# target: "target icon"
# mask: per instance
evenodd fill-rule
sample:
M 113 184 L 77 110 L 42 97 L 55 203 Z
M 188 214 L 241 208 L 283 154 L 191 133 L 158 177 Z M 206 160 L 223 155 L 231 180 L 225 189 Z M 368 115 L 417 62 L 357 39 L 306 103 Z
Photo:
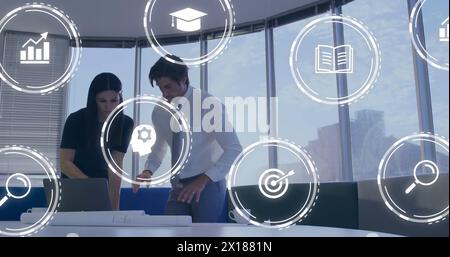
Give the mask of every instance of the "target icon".
M 295 174 L 294 169 L 286 173 L 278 169 L 268 169 L 261 174 L 258 181 L 259 191 L 265 196 L 271 199 L 276 199 L 282 197 L 287 191 L 289 183 L 288 182 L 288 177 Z

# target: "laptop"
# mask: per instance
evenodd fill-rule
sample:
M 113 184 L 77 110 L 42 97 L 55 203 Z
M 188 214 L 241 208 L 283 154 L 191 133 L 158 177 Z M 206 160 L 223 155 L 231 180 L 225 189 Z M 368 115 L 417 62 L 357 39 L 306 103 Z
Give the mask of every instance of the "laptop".
M 76 179 L 68 179 L 60 178 L 61 186 L 61 198 L 59 207 L 57 209 L 58 212 L 69 212 L 92 211 L 111 211 L 112 209 L 109 195 L 108 182 L 106 179 L 102 178 Z M 50 203 L 51 195 L 54 185 L 55 180 L 44 179 L 43 183 L 48 206 Z

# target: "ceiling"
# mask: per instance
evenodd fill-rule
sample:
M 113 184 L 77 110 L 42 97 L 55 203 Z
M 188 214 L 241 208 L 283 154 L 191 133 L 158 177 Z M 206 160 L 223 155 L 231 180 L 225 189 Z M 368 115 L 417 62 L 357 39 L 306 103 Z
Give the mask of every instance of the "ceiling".
M 47 0 L 46 3 L 56 7 L 68 14 L 76 24 L 82 37 L 95 38 L 141 38 L 146 36 L 143 24 L 144 11 L 148 0 Z M 170 13 L 189 7 L 196 9 L 208 14 L 202 18 L 202 30 L 207 30 L 224 28 L 227 12 L 222 9 L 219 0 L 160 0 L 155 2 L 152 17 L 151 26 L 156 36 L 167 35 L 181 36 L 186 33 L 179 31 L 172 27 Z M 284 14 L 320 2 L 328 2 L 324 0 L 230 0 L 234 7 L 236 24 L 245 24 Z M 45 30 L 52 33 L 52 29 L 47 27 L 43 21 L 27 15 L 21 15 L 12 23 L 8 26 L 8 30 L 24 31 L 41 33 Z M 33 1 L 20 0 L 0 0 L 0 17 L 4 17 L 9 11 Z M 54 33 L 58 34 L 61 32 L 55 29 Z

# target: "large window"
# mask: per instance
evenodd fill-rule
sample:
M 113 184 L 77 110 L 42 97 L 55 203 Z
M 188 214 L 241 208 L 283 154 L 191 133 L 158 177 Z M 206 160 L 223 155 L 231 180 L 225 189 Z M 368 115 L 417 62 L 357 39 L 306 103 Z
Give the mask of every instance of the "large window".
M 321 181 L 342 181 L 348 171 L 342 169 L 342 155 L 351 154 L 353 179 L 357 181 L 376 178 L 380 160 L 387 149 L 397 140 L 420 131 L 413 53 L 408 27 L 409 16 L 406 0 L 397 1 L 381 0 L 377 1 L 351 1 L 342 7 L 342 15 L 353 17 L 362 22 L 374 36 L 381 51 L 381 72 L 369 93 L 349 106 L 350 120 L 339 120 L 339 107 L 316 102 L 301 91 L 292 76 L 289 61 L 292 44 L 302 29 L 312 21 L 330 14 L 318 15 L 274 28 L 274 38 L 275 74 L 277 105 L 272 114 L 278 130 L 278 137 L 292 141 L 307 150 L 317 166 Z M 152 48 L 143 48 L 141 54 L 141 88 L 135 92 L 135 49 L 84 48 L 80 66 L 69 86 L 48 96 L 35 96 L 16 92 L 2 82 L 0 89 L 0 143 L 5 144 L 34 142 L 31 146 L 43 151 L 57 165 L 60 135 L 66 116 L 86 106 L 88 89 L 93 78 L 101 72 L 112 72 L 122 80 L 124 100 L 140 95 L 161 95 L 160 89 L 151 87 L 148 77 L 149 70 L 160 57 Z M 225 102 L 244 103 L 245 108 L 232 108 L 227 110 L 238 133 L 239 140 L 244 148 L 269 136 L 262 125 L 267 123 L 267 111 L 266 52 L 265 31 L 234 36 L 224 53 L 207 65 L 207 91 Z M 448 86 L 449 80 L 448 71 L 440 70 L 428 65 L 435 133 L 449 138 Z M 199 41 L 164 46 L 165 50 L 181 57 L 199 57 L 201 51 Z M 316 83 L 318 92 L 336 94 L 338 86 L 334 74 L 320 77 L 311 72 L 305 79 Z M 268 169 L 270 156 L 274 152 L 258 151 L 244 169 L 251 171 Z M 340 132 L 343 122 L 350 122 L 351 153 L 341 153 L 341 139 Z M 28 121 L 37 124 L 35 112 L 48 112 L 56 114 L 47 118 L 48 126 L 40 124 L 32 134 L 26 126 Z M 201 88 L 201 67 L 188 67 L 192 87 Z M 278 167 L 283 170 L 288 170 L 297 162 L 278 152 Z M 300 63 L 314 67 L 315 51 L 301 53 Z M 361 77 L 356 73 L 348 76 L 347 86 L 351 92 L 360 85 Z M 138 108 L 140 119 L 135 124 L 149 123 L 151 119 L 151 109 Z M 354 42 L 361 35 L 344 26 L 344 42 Z M 130 147 L 125 159 L 125 169 L 131 172 L 133 154 Z M 333 29 L 331 24 L 316 35 L 332 39 Z M 134 174 L 142 172 L 146 158 L 141 157 L 136 163 Z M 165 158 L 160 169 L 170 168 L 170 152 Z M 355 44 L 355 66 L 360 62 L 360 52 Z M 411 164 L 405 159 L 398 163 L 406 171 Z M 127 108 L 125 112 L 130 118 L 136 115 L 134 108 Z M 424 12 L 424 21 L 434 18 L 432 13 Z M 421 154 L 417 146 L 412 148 L 412 155 Z M 208 46 L 215 46 L 219 40 L 209 40 Z M 5 45 L 5 57 L 13 45 Z M 22 108 L 28 116 L 21 117 L 18 113 Z M 241 182 L 249 184 L 251 180 Z M 37 107 L 30 107 L 30 102 Z
M 123 87 L 123 94 L 124 100 L 132 98 L 134 95 L 134 56 L 135 50 L 133 49 L 96 48 L 84 48 L 81 63 L 75 76 L 69 87 L 68 111 L 68 115 L 73 112 L 77 111 L 82 108 L 86 107 L 87 97 L 90 84 L 96 75 L 105 72 L 110 72 L 116 75 L 121 80 Z M 133 113 L 130 111 L 125 114 L 133 118 Z
M 419 130 L 414 71 L 411 42 L 408 32 L 408 20 L 407 1 L 398 1 L 382 0 L 380 1 L 355 1 L 343 6 L 343 14 L 354 17 L 364 23 L 376 38 L 381 50 L 382 61 L 381 66 L 381 73 L 373 88 L 362 100 L 350 105 L 351 125 L 352 156 L 353 162 L 353 180 L 376 179 L 379 164 L 385 152 L 396 140 L 420 131 Z M 402 159 L 399 164 L 405 172 L 410 165 L 407 159 Z M 345 30 L 345 39 L 350 40 L 358 36 L 350 32 L 350 30 Z M 349 77 L 349 87 L 359 79 L 357 78 Z M 419 151 L 413 151 L 415 155 Z
M 428 66 L 433 114 L 433 116 L 435 133 L 448 138 L 449 136 L 449 72 L 429 65 Z M 437 33 L 438 31 L 436 27 L 437 24 L 441 25 L 445 17 L 448 16 L 449 1 L 445 1 L 427 1 L 422 9 L 425 37 L 427 40 L 427 51 L 430 51 L 437 58 L 442 61 L 447 60 L 447 64 L 449 59 L 448 50 L 449 46 L 448 42 L 438 40 Z M 442 51 L 446 47 L 448 51 Z
M 437 70 L 430 70 L 430 81 L 433 113 L 435 133 L 445 137 L 449 139 L 449 77 L 449 73 L 445 71 Z
M 444 70 L 439 69 L 431 65 L 428 65 L 429 79 L 430 89 L 431 93 L 432 113 L 434 129 L 435 134 L 442 136 L 448 139 L 449 135 L 449 72 Z M 427 1 L 428 4 L 422 9 L 423 15 L 425 37 L 427 41 L 427 51 L 429 51 L 437 58 L 441 60 L 447 60 L 448 64 L 448 49 L 449 45 L 448 42 L 442 42 L 436 37 L 437 31 L 435 28 L 436 24 L 442 24 L 442 20 L 448 15 L 449 1 Z M 448 172 L 448 154 L 440 147 L 436 147 L 437 153 L 437 164 L 441 167 L 447 167 L 445 168 L 441 168 L 442 172 Z M 444 50 L 446 46 L 447 51 Z
M 0 147 L 13 145 L 33 148 L 49 159 L 57 167 L 59 163 L 58 147 L 66 108 L 65 103 L 67 92 L 67 87 L 45 95 L 24 93 L 12 88 L 1 80 L 0 85 Z M 50 64 L 44 67 L 25 67 L 18 63 L 21 46 L 30 37 L 30 33 L 9 31 L 1 33 L 0 38 L 4 50 L 1 55 L 3 68 L 17 80 L 24 84 L 43 85 L 57 79 L 64 71 L 68 56 L 69 43 L 67 38 L 48 36 L 53 45 L 54 53 L 51 57 Z M 17 172 L 21 172 L 28 175 L 32 174 L 38 177 L 44 173 L 41 167 L 30 158 L 19 155 L 7 159 L 3 153 L 0 159 L 0 176 Z
M 240 142 L 243 148 L 257 142 L 262 138 L 267 137 L 268 133 L 265 127 L 267 123 L 267 111 L 266 98 L 267 94 L 266 83 L 265 46 L 264 32 L 258 32 L 234 37 L 225 52 L 217 59 L 208 65 L 208 92 L 222 100 L 226 105 L 229 121 L 233 124 Z M 251 174 L 253 171 L 257 173 L 268 168 L 268 154 L 267 149 L 255 149 L 254 153 L 247 160 L 241 164 L 240 169 L 248 173 L 247 179 L 243 179 L 238 182 L 241 184 L 254 184 Z M 207 44 L 216 45 L 218 40 L 213 40 Z
M 298 87 L 291 74 L 289 61 L 291 46 L 297 36 L 306 24 L 321 16 L 316 16 L 307 19 L 283 26 L 275 29 L 274 34 L 276 78 L 277 92 L 279 103 L 279 110 L 278 114 L 279 126 L 278 124 L 280 137 L 293 141 L 307 150 L 316 164 L 321 181 L 338 181 L 342 179 L 342 173 L 340 165 L 340 152 L 339 129 L 338 110 L 336 106 L 322 104 L 315 101 L 305 95 Z M 295 165 L 294 160 L 286 159 L 283 154 L 279 154 L 279 164 L 280 168 L 288 170 Z M 314 64 L 314 52 L 303 52 L 302 59 L 306 63 Z M 329 90 L 336 91 L 336 81 L 334 77 L 331 81 L 327 81 Z

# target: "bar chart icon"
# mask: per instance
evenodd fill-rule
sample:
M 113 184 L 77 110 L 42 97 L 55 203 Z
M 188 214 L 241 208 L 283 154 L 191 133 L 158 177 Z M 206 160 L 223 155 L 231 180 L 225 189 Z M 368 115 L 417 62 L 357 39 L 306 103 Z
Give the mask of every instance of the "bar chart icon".
M 447 17 L 441 24 L 441 25 L 439 29 L 439 38 L 441 42 L 449 42 L 449 36 L 450 32 L 449 25 L 449 17 Z
M 22 46 L 22 50 L 20 52 L 20 64 L 50 64 L 50 42 L 45 41 L 47 40 L 48 32 L 40 34 L 41 37 L 36 41 L 31 38 Z

